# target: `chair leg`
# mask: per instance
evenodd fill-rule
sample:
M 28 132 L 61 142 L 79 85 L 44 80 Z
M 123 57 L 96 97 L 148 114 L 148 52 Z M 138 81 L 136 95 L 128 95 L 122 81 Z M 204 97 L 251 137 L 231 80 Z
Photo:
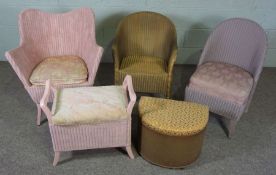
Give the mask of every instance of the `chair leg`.
M 169 84 L 168 82 L 167 87 L 166 94 L 165 94 L 167 99 L 170 99 L 172 95 L 172 76 L 169 76 L 168 78 L 169 80 Z
M 58 152 L 55 152 L 53 164 L 53 166 L 56 166 L 60 158 L 60 156 L 61 152 L 57 151 Z
M 131 145 L 129 146 L 127 146 L 126 149 L 128 156 L 132 159 L 134 159 L 134 155 L 132 151 Z
M 244 112 L 247 113 L 249 109 L 251 102 L 248 102 L 247 104 Z
M 37 108 L 37 125 L 39 126 L 41 122 L 41 109 L 40 104 L 36 104 Z
M 167 99 L 170 99 L 171 97 L 171 93 L 170 86 L 167 90 L 167 91 L 165 95 Z
M 237 122 L 237 121 L 234 120 L 230 120 L 228 126 L 228 137 L 231 138 L 232 138 L 233 134 L 234 135 Z
M 228 138 L 232 138 L 235 132 L 235 130 L 237 122 L 236 120 L 227 119 L 223 118 L 225 119 L 222 119 L 224 124 L 226 128 L 228 133 L 226 134 L 228 134 Z

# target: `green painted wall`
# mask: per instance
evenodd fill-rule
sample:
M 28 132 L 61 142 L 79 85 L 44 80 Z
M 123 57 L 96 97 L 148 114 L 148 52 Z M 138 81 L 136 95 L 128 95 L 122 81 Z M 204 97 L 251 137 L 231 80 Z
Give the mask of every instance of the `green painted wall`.
M 276 0 L 5 0 L 0 0 L 0 60 L 5 60 L 4 55 L 5 51 L 18 46 L 19 37 L 18 32 L 17 21 L 19 12 L 28 8 L 37 8 L 45 11 L 54 12 L 64 12 L 76 8 L 85 6 L 90 7 L 95 11 L 96 17 L 97 37 L 98 43 L 106 48 L 102 62 L 112 62 L 110 44 L 114 35 L 118 21 L 124 16 L 133 12 L 147 10 L 161 13 L 172 19 L 176 26 L 178 35 L 178 40 L 179 54 L 177 60 L 177 64 L 197 64 L 200 53 L 200 50 L 203 46 L 209 34 L 218 23 L 228 18 L 237 17 L 242 17 L 251 19 L 259 23 L 266 30 L 269 42 L 269 47 L 265 66 L 276 67 Z

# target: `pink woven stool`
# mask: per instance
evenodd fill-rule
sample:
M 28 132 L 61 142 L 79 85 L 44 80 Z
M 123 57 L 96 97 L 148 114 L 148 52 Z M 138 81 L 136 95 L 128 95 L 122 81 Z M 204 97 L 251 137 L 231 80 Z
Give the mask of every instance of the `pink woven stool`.
M 134 157 L 131 146 L 131 115 L 136 99 L 136 95 L 133 89 L 131 76 L 126 76 L 122 86 L 107 86 L 91 87 L 69 88 L 58 90 L 52 87 L 49 79 L 46 83 L 45 91 L 40 103 L 42 109 L 47 116 L 54 150 L 55 154 L 53 163 L 54 167 L 58 162 L 60 158 L 60 153 L 64 151 L 82 150 L 89 149 L 115 147 L 124 147 L 130 158 L 133 159 Z M 47 105 L 48 100 L 52 90 L 54 94 L 54 100 L 51 112 Z

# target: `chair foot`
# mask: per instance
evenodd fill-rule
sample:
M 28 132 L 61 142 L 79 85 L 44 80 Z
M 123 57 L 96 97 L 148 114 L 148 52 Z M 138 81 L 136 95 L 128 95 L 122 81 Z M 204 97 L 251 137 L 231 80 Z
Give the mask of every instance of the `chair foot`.
M 249 104 L 247 104 L 247 105 L 244 112 L 247 113 L 249 109 Z
M 60 156 L 61 152 L 55 152 L 53 164 L 53 166 L 56 166 L 60 158 Z
M 128 155 L 131 159 L 134 159 L 134 155 L 132 149 L 132 147 L 131 146 L 127 146 L 126 149 L 126 151 Z
M 228 138 L 232 138 L 235 132 L 235 130 L 237 122 L 236 120 L 226 119 L 222 119 L 225 126 L 227 130 L 227 132 Z
M 40 104 L 36 104 L 37 108 L 37 125 L 39 126 L 41 122 L 41 109 Z
M 231 120 L 230 119 L 228 126 L 228 137 L 231 138 L 232 138 L 235 132 L 236 125 L 237 121 Z
M 170 84 L 167 88 L 165 95 L 167 99 L 170 99 L 172 97 L 172 93 L 171 86 Z

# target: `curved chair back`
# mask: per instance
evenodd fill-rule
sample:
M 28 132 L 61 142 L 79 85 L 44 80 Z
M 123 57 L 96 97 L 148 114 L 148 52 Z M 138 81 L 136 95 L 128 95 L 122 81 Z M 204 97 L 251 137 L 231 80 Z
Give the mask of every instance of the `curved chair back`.
M 160 14 L 153 12 L 139 12 L 130 15 L 124 18 L 119 25 L 117 32 L 116 39 L 119 46 L 124 46 L 119 48 L 122 57 L 137 55 L 147 56 L 151 56 L 166 59 L 170 56 L 170 46 L 176 39 L 176 32 L 174 24 L 166 17 Z
M 20 43 L 20 45 L 25 47 L 27 50 L 31 51 L 35 54 L 41 59 L 45 57 L 61 55 L 80 55 L 81 48 L 83 48 L 84 44 L 91 43 L 91 45 L 96 45 L 95 32 L 94 19 L 94 15 L 91 9 L 87 8 L 81 8 L 65 13 L 58 13 L 56 14 L 43 12 L 39 10 L 33 9 L 29 9 L 22 12 L 19 16 Z
M 266 35 L 262 27 L 255 22 L 247 19 L 238 18 L 235 18 L 224 21 L 218 25 L 208 39 L 200 59 L 199 65 L 205 62 L 209 62 L 210 61 L 227 63 L 239 66 L 246 70 L 252 74 L 254 78 L 258 78 L 263 66 L 267 46 L 267 42 Z

